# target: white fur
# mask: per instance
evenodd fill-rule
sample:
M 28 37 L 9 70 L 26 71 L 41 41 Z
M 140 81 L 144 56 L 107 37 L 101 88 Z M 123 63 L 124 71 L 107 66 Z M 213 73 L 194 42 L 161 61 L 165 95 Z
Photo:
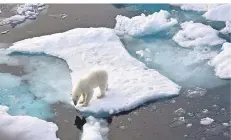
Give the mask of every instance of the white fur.
M 89 74 L 84 76 L 81 78 L 73 89 L 72 92 L 72 99 L 74 103 L 75 104 L 76 104 L 80 96 L 82 95 L 83 98 L 82 99 L 79 103 L 84 104 L 82 105 L 87 106 L 89 102 L 92 97 L 94 92 L 94 88 L 95 88 L 99 87 L 100 89 L 101 94 L 97 96 L 97 98 L 101 98 L 101 97 L 105 96 L 105 93 L 108 87 L 108 75 L 106 71 L 104 70 L 96 69 L 98 70 L 92 70 Z

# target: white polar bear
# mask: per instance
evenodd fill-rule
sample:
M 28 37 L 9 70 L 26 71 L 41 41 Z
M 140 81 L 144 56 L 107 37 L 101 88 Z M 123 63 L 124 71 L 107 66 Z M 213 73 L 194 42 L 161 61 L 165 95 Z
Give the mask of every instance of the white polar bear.
M 108 87 L 108 75 L 106 71 L 105 70 L 97 69 L 98 70 L 93 70 L 87 75 L 86 75 L 80 79 L 74 88 L 73 87 L 72 94 L 72 99 L 75 105 L 77 104 L 77 102 L 81 95 L 82 95 L 82 99 L 79 103 L 83 105 L 83 106 L 87 106 L 89 102 L 92 97 L 94 92 L 94 88 L 95 88 L 99 87 L 100 89 L 101 94 L 97 96 L 97 98 L 101 98 L 101 97 L 105 96 L 105 93 Z

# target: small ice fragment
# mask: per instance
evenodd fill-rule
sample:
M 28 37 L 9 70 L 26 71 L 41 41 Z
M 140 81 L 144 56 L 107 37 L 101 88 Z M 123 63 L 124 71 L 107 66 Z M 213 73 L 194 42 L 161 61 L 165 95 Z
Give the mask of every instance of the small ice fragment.
M 188 115 L 188 116 L 192 117 L 193 115 L 193 113 L 189 113 L 191 112 L 187 113 Z
M 11 30 L 6 30 L 2 32 L 0 33 L 2 34 L 6 34 Z
M 189 98 L 204 96 L 206 94 L 207 90 L 202 88 L 197 87 L 194 89 L 190 89 L 185 93 L 187 97 L 191 97 Z
M 175 103 L 176 101 L 174 99 L 169 102 L 171 103 Z
M 179 116 L 180 116 L 185 113 L 186 113 L 184 109 L 180 108 L 176 110 L 175 109 L 174 114 L 175 114 Z
M 181 125 L 185 123 L 185 121 L 184 117 L 177 117 L 179 118 L 174 118 L 173 122 L 170 127 L 175 127 Z
M 221 111 L 225 111 L 225 108 L 221 108 Z
M 214 120 L 208 117 L 204 118 L 203 117 L 200 121 L 200 124 L 205 125 L 209 125 L 214 122 Z
M 203 108 L 202 113 L 207 114 L 208 113 L 208 109 L 204 109 Z
M 69 15 L 65 14 L 60 14 L 60 16 L 63 20 L 64 19 Z
M 130 123 L 132 119 L 130 118 L 128 118 L 128 120 Z
M 2 14 L 1 8 L 0 10 L 0 14 Z
M 125 129 L 125 126 L 123 125 L 119 127 L 122 129 Z
M 193 125 L 190 123 L 185 126 L 188 128 L 192 126 Z
M 222 123 L 222 125 L 226 127 L 230 126 L 229 123 Z

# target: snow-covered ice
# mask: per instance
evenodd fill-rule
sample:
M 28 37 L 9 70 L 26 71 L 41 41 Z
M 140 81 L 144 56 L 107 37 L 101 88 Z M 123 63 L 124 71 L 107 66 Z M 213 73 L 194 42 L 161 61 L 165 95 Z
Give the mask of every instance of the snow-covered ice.
M 117 35 L 127 35 L 136 37 L 148 35 L 157 33 L 164 30 L 168 29 L 178 23 L 177 20 L 170 17 L 170 13 L 166 11 L 162 10 L 159 11 L 161 12 L 156 12 L 150 15 L 146 16 L 143 14 L 130 18 L 124 16 L 118 15 L 116 18 L 116 24 L 114 29 Z
M 45 5 L 44 4 L 40 4 L 39 3 L 35 4 L 25 4 L 17 5 L 16 10 L 15 8 L 16 12 L 16 15 L 14 15 L 8 18 L 6 18 L 1 21 L 0 22 L 0 27 L 1 25 L 5 25 L 9 24 L 13 27 L 14 27 L 18 24 L 20 24 L 24 22 L 25 22 L 26 19 L 36 19 L 36 18 L 43 9 L 45 9 Z
M 8 107 L 0 105 L 0 131 L 1 139 L 14 140 L 59 140 L 56 136 L 56 132 L 58 129 L 57 125 L 51 122 L 47 122 L 43 120 L 41 120 L 35 117 L 25 116 L 12 116 L 7 113 L 8 109 Z
M 105 120 L 101 119 L 97 119 L 91 116 L 90 116 L 85 120 L 87 121 L 83 126 L 83 131 L 82 135 L 81 140 L 106 140 L 109 138 L 107 138 L 109 130 L 108 125 L 108 124 Z
M 106 96 L 99 100 L 94 96 L 88 107 L 77 107 L 80 111 L 93 113 L 106 112 L 108 113 L 111 110 L 116 113 L 134 108 L 147 101 L 178 95 L 180 87 L 165 77 L 155 70 L 151 69 L 147 69 L 145 65 L 129 55 L 120 41 L 119 37 L 115 35 L 114 31 L 112 29 L 102 28 L 78 28 L 66 32 L 23 40 L 15 43 L 8 50 L 13 52 L 18 51 L 30 53 L 44 53 L 62 58 L 66 61 L 71 71 L 72 84 L 74 85 L 83 74 L 85 74 L 93 68 L 98 67 L 105 68 L 109 74 L 109 91 L 107 91 Z
M 209 10 L 203 15 L 206 19 L 216 21 L 231 21 L 231 4 L 224 4 L 222 5 L 221 5 L 215 8 Z
M 221 78 L 226 79 L 230 79 L 231 77 L 231 64 L 230 66 L 231 62 L 231 43 L 224 43 L 222 47 L 222 51 L 214 58 L 209 62 L 210 65 L 215 67 L 215 69 L 216 75 L 220 77 Z
M 225 40 L 218 37 L 218 31 L 207 25 L 205 25 L 201 23 L 195 23 L 192 21 L 188 21 L 190 22 L 185 22 L 181 24 L 182 31 L 181 29 L 173 38 L 173 40 L 181 46 L 184 47 L 192 48 L 193 47 L 205 45 L 203 46 L 211 46 L 220 45 L 225 42 Z
M 200 124 L 203 125 L 209 125 L 215 121 L 211 118 L 207 117 L 206 118 L 202 118 L 200 121 Z
M 216 7 L 222 4 L 193 4 L 189 3 L 191 4 L 172 4 L 170 5 L 178 6 L 183 10 L 187 10 L 196 11 L 200 12 L 207 11 Z
M 226 25 L 225 28 L 224 28 L 221 30 L 219 31 L 224 34 L 228 34 L 231 33 L 231 21 L 226 21 Z

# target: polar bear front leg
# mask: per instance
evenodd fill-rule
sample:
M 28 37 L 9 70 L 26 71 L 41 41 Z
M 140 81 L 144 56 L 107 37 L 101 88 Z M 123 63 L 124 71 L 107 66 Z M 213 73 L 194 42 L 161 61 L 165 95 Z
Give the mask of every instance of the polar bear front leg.
M 106 84 L 101 84 L 103 85 L 99 85 L 100 91 L 100 95 L 97 96 L 97 98 L 101 98 L 105 96 L 105 93 L 108 88 L 108 84 L 104 85 Z
M 86 98 L 85 99 L 85 103 L 84 101 L 83 106 L 87 106 L 89 103 L 93 95 L 94 91 L 93 90 L 89 90 L 88 93 L 85 94 Z
M 82 104 L 85 102 L 86 102 L 86 94 L 84 93 L 80 94 L 82 95 L 82 101 L 81 99 L 79 103 Z

